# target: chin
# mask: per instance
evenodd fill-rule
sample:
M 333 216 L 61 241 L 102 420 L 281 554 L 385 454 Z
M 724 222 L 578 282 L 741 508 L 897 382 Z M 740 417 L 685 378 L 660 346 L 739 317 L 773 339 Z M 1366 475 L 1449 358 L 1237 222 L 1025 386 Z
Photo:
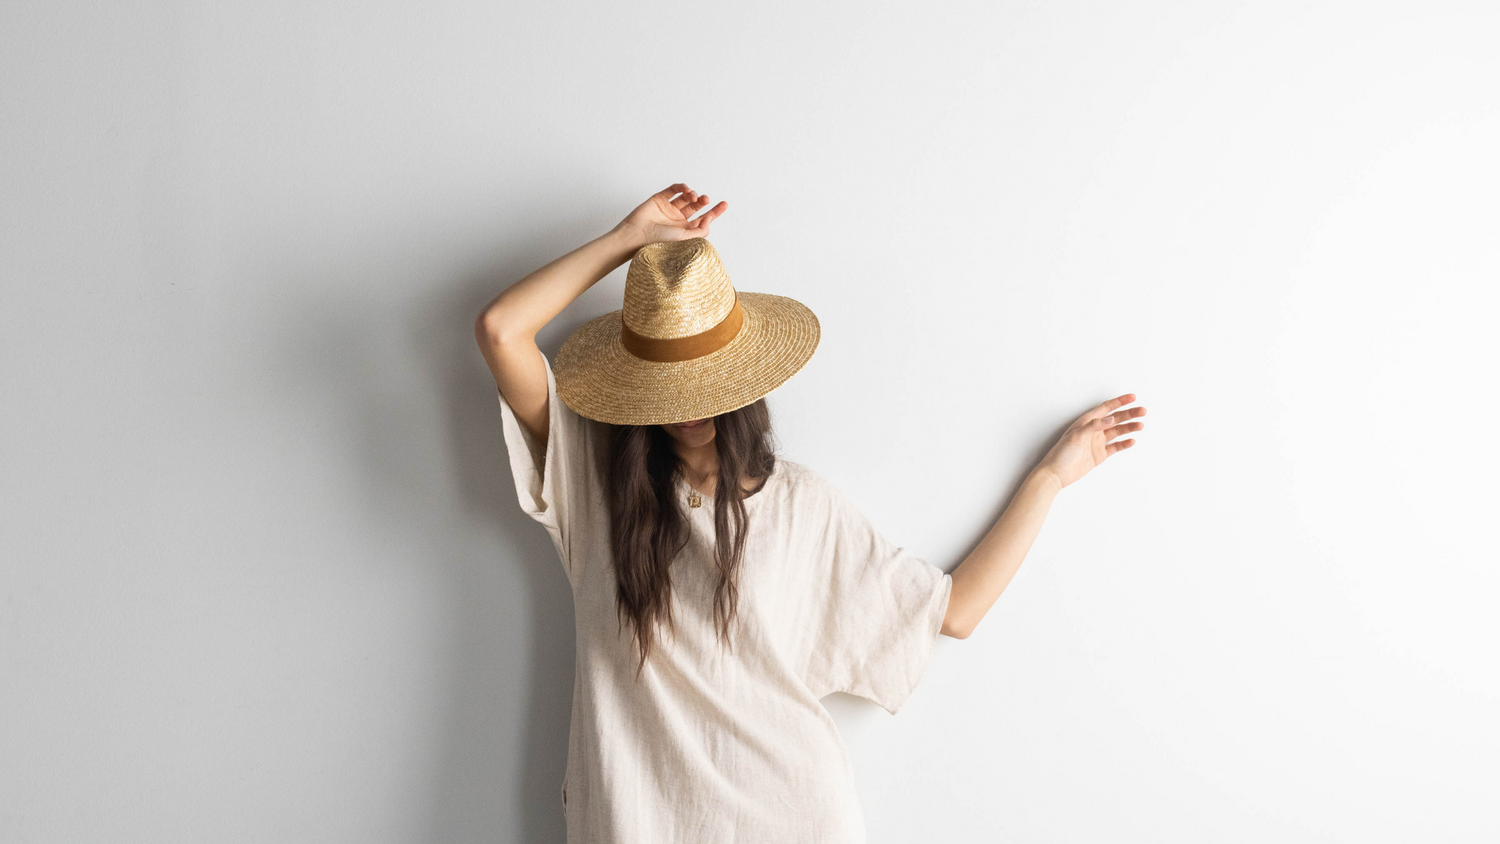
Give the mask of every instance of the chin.
M 715 437 L 714 424 L 711 422 L 697 429 L 685 430 L 669 427 L 667 429 L 671 437 L 686 447 L 700 447 L 712 441 Z

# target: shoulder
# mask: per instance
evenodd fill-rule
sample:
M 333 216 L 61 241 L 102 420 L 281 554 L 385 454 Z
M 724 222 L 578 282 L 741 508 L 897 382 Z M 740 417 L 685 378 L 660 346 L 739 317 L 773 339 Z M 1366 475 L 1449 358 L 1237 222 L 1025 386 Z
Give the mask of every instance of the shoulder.
M 776 495 L 780 500 L 776 506 L 784 512 L 793 532 L 800 532 L 826 550 L 850 543 L 862 547 L 876 531 L 854 502 L 820 473 L 804 465 L 778 457 Z
M 816 502 L 835 505 L 845 504 L 845 498 L 823 475 L 800 463 L 778 456 L 776 476 L 779 482 L 779 491 L 781 495 L 803 502 Z
M 777 464 L 776 473 L 783 485 L 789 488 L 809 487 L 827 484 L 823 477 L 807 466 L 778 455 L 776 459 Z

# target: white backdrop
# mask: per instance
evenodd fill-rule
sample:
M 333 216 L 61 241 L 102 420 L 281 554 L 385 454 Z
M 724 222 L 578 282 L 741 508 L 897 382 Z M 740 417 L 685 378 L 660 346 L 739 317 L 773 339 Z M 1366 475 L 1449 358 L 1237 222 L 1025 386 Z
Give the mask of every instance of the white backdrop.
M 1500 276 L 1498 14 L 1485 3 L 694 4 L 27 3 L 0 10 L 0 373 L 0 717 L 0 839 L 10 842 L 558 842 L 573 666 L 572 603 L 549 541 L 516 507 L 493 386 L 472 337 L 472 318 L 492 295 L 533 268 L 602 232 L 653 191 L 679 179 L 731 205 L 711 236 L 739 289 L 796 296 L 820 315 L 824 342 L 809 367 L 770 399 L 784 452 L 841 487 L 893 541 L 951 571 L 1066 421 L 1101 399 L 1134 390 L 1151 410 L 1138 444 L 1062 494 L 1020 574 L 970 640 L 940 640 L 923 684 L 896 718 L 855 697 L 829 697 L 853 755 L 873 842 L 1495 841 L 1499 834 L 1496 517 L 1494 284 Z M 619 305 L 623 272 L 588 292 L 539 338 L 549 356 L 573 327 Z

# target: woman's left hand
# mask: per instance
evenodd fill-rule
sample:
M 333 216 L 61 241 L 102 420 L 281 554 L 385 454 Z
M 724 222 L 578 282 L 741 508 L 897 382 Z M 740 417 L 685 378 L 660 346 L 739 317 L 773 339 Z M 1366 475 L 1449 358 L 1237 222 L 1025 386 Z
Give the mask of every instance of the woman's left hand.
M 1033 470 L 1033 474 L 1049 473 L 1055 476 L 1063 487 L 1076 481 L 1115 452 L 1131 447 L 1135 443 L 1134 439 L 1110 442 L 1121 435 L 1143 429 L 1144 422 L 1125 422 L 1147 413 L 1143 405 L 1123 410 L 1117 409 L 1136 400 L 1134 393 L 1127 393 L 1097 405 L 1075 420 L 1059 440 Z

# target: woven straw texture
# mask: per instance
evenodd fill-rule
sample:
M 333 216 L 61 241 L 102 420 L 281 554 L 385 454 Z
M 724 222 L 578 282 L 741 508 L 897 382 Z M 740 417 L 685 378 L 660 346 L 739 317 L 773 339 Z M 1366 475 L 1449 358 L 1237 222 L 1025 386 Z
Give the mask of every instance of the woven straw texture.
M 592 320 L 573 333 L 559 350 L 554 365 L 559 398 L 581 416 L 610 424 L 631 425 L 667 424 L 706 418 L 751 404 L 779 387 L 807 364 L 821 339 L 818 318 L 803 304 L 785 296 L 735 291 L 713 247 L 703 237 L 683 241 L 652 244 L 638 251 L 627 272 L 624 308 Z M 621 341 L 622 320 L 636 333 L 651 338 L 678 338 L 701 333 L 717 325 L 731 311 L 737 296 L 744 313 L 744 324 L 734 339 L 718 350 L 690 360 L 667 362 L 644 361 L 627 351 Z
M 638 250 L 628 268 L 624 297 L 623 320 L 637 334 L 653 338 L 683 337 L 706 331 L 724 319 L 734 304 L 735 292 L 715 250 L 703 237 L 676 242 L 653 243 Z

